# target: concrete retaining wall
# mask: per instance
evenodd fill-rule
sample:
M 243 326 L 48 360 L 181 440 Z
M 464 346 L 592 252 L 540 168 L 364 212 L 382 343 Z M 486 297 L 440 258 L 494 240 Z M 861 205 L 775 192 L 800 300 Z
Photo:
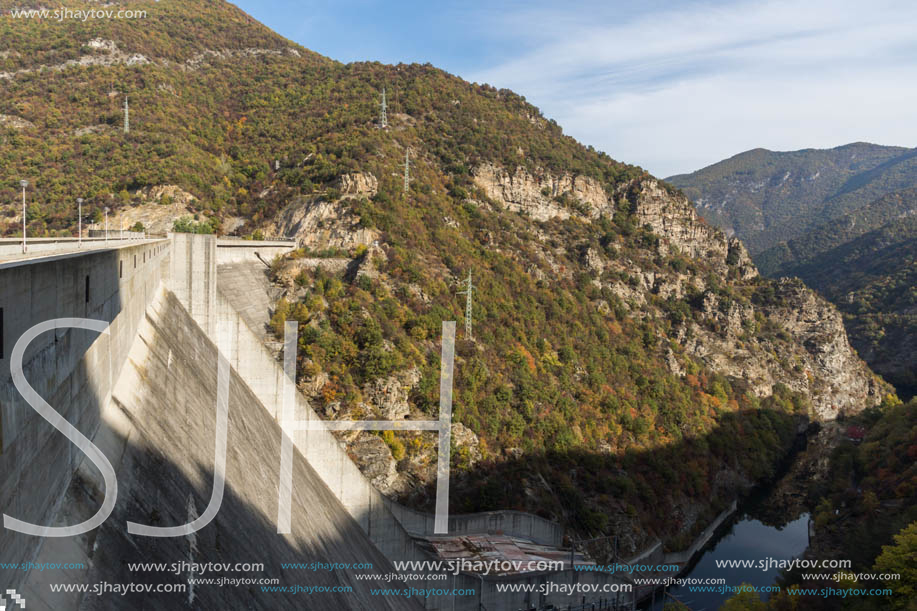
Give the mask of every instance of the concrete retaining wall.
M 450 515 L 449 520 L 449 534 L 456 536 L 472 534 L 498 534 L 527 539 L 543 545 L 559 547 L 563 544 L 563 526 L 530 513 L 506 510 L 468 514 Z M 397 503 L 386 497 L 385 501 L 389 509 L 409 533 L 415 536 L 428 536 L 434 534 L 434 515 L 413 510 Z
M 222 238 L 217 241 L 217 264 L 236 263 L 248 262 L 259 259 L 269 264 L 275 257 L 291 251 L 296 247 L 296 241 L 254 241 Z
M 166 240 L 126 244 L 106 250 L 0 263 L 0 309 L 2 313 L 2 354 L 0 358 L 0 513 L 41 525 L 50 525 L 75 469 L 85 456 L 27 404 L 12 384 L 9 356 L 21 334 L 38 323 L 61 317 L 90 318 L 110 322 L 109 335 L 82 330 L 60 329 L 42 334 L 29 345 L 23 360 L 25 377 L 36 391 L 90 439 L 99 426 L 99 415 L 122 368 L 142 317 L 160 284 L 170 248 Z M 0 528 L 0 549 L 7 564 L 32 560 L 44 540 Z M 16 586 L 24 572 L 1 571 L 0 590 Z
M 694 541 L 688 549 L 677 552 L 667 553 L 663 556 L 662 564 L 687 564 L 695 554 L 701 550 L 711 539 L 719 527 L 734 514 L 737 508 L 737 501 L 734 500 L 728 508 L 720 513 L 704 530 Z

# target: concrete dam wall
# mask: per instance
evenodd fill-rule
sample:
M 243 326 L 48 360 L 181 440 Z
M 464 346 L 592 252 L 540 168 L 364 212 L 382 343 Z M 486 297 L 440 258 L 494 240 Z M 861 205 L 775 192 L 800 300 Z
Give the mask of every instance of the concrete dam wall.
M 63 526 L 81 523 L 98 511 L 107 492 L 101 473 L 84 454 L 29 406 L 14 387 L 8 358 L 18 337 L 33 324 L 60 317 L 84 317 L 110 322 L 109 334 L 62 328 L 39 335 L 24 353 L 24 376 L 47 402 L 96 445 L 114 467 L 118 481 L 117 501 L 110 517 L 99 527 L 79 537 L 41 539 L 4 528 L 0 533 L 3 563 L 75 563 L 71 569 L 0 571 L 0 588 L 16 588 L 26 596 L 32 609 L 227 608 L 282 608 L 477 609 L 480 601 L 491 611 L 570 601 L 564 596 L 496 592 L 498 583 L 559 584 L 616 582 L 610 575 L 569 571 L 484 578 L 463 574 L 440 579 L 427 570 L 421 579 L 406 582 L 356 579 L 358 573 L 395 574 L 391 560 L 427 560 L 433 557 L 418 536 L 430 534 L 430 516 L 403 508 L 380 494 L 362 475 L 337 439 L 325 428 L 288 434 L 294 443 L 292 533 L 277 535 L 281 428 L 278 421 L 284 373 L 250 313 L 239 305 L 239 287 L 217 283 L 217 268 L 264 263 L 293 245 L 275 242 L 222 245 L 215 237 L 178 234 L 167 239 L 124 243 L 105 249 L 0 263 L 0 450 L 0 506 L 4 514 L 41 525 Z M 152 538 L 128 533 L 127 521 L 164 528 L 194 521 L 206 510 L 214 484 L 218 353 L 231 364 L 226 488 L 221 509 L 209 524 L 191 536 Z M 563 534 L 558 525 L 527 514 L 493 513 L 450 517 L 451 533 L 502 532 L 556 545 Z M 263 562 L 263 568 L 232 576 L 251 580 L 246 585 L 222 586 L 195 584 L 203 575 L 190 568 L 172 572 L 132 570 L 127 563 Z M 181 591 L 121 597 L 49 590 L 49 584 L 128 583 L 185 588 Z M 466 588 L 478 595 L 376 596 L 370 589 L 408 586 L 416 588 Z M 371 563 L 372 570 L 317 572 L 282 563 Z M 327 588 L 320 596 L 291 592 L 263 593 L 261 579 L 280 579 L 280 584 Z M 319 421 L 306 400 L 296 393 L 296 419 Z
M 291 534 L 278 535 L 276 524 L 280 471 L 281 430 L 236 372 L 229 379 L 226 486 L 220 507 L 212 522 L 191 536 L 162 538 L 130 535 L 125 525 L 129 521 L 161 527 L 183 525 L 205 513 L 214 484 L 218 394 L 217 349 L 170 292 L 163 290 L 148 310 L 103 417 L 97 441 L 115 464 L 119 482 L 118 502 L 111 517 L 93 534 L 91 568 L 75 578 L 75 583 L 132 583 L 188 586 L 183 592 L 143 593 L 116 597 L 86 596 L 69 601 L 48 600 L 49 607 L 93 610 L 157 608 L 226 609 L 346 608 L 407 610 L 421 608 L 411 598 L 373 595 L 369 589 L 387 587 L 378 580 L 357 580 L 356 573 L 391 573 L 395 570 L 301 456 L 294 455 L 293 521 Z M 264 569 L 224 573 L 228 577 L 256 580 L 253 585 L 232 586 L 195 585 L 194 580 L 209 576 L 186 568 L 175 571 L 131 571 L 130 563 L 178 563 L 262 563 Z M 103 485 L 91 469 L 80 468 L 64 502 L 77 513 L 79 509 L 97 507 Z M 264 592 L 257 581 L 279 577 L 281 584 L 325 588 L 320 593 Z M 371 564 L 372 570 L 284 568 L 282 563 Z M 36 595 L 44 591 L 39 586 L 48 577 L 33 574 Z
M 163 526 L 188 523 L 206 508 L 213 483 L 216 405 L 217 347 L 167 288 L 175 260 L 170 239 L 116 246 L 106 250 L 22 260 L 0 265 L 0 310 L 3 326 L 0 387 L 2 402 L 2 442 L 0 492 L 3 513 L 35 524 L 59 526 L 81 523 L 97 511 L 107 491 L 100 471 L 65 437 L 27 405 L 13 384 L 9 356 L 19 336 L 34 324 L 61 317 L 89 318 L 111 323 L 107 335 L 78 329 L 59 329 L 39 335 L 24 352 L 23 375 L 50 404 L 97 445 L 115 469 L 119 483 L 114 511 L 99 528 L 77 537 L 41 538 L 2 529 L 0 543 L 4 564 L 65 564 L 79 568 L 0 571 L 1 588 L 19 590 L 33 609 L 226 608 L 294 608 L 312 600 L 300 592 L 263 593 L 256 587 L 193 586 L 194 572 L 131 572 L 127 562 L 240 562 L 264 564 L 263 570 L 239 576 L 251 579 L 279 578 L 282 583 L 325 589 L 313 599 L 323 607 L 399 609 L 422 608 L 409 597 L 371 595 L 369 587 L 385 587 L 385 582 L 355 579 L 353 570 L 318 571 L 281 567 L 281 563 L 363 563 L 381 574 L 394 573 L 393 567 L 298 453 L 294 458 L 293 533 L 283 536 L 276 529 L 281 429 L 236 373 L 231 376 L 226 487 L 222 505 L 213 523 L 188 537 L 152 538 L 128 534 L 126 521 Z M 101 596 L 75 592 L 51 592 L 49 584 L 127 583 L 185 587 L 182 593 Z M 175 269 L 185 279 L 200 271 L 200 266 Z M 174 240 L 189 247 L 194 241 Z M 200 252 L 178 251 L 196 257 Z
M 110 323 L 108 335 L 92 331 L 64 328 L 39 335 L 25 350 L 22 364 L 25 378 L 67 421 L 91 438 L 99 426 L 102 406 L 109 400 L 114 383 L 118 379 L 145 311 L 161 283 L 169 249 L 168 240 L 126 244 L 106 250 L 0 264 L 0 442 L 0 513 L 41 525 L 52 523 L 71 476 L 85 455 L 30 407 L 13 385 L 10 356 L 19 337 L 32 326 L 55 318 L 74 317 L 97 319 Z M 5 528 L 0 531 L 0 544 L 5 564 L 31 561 L 42 540 Z M 0 571 L 0 590 L 21 582 L 23 571 Z

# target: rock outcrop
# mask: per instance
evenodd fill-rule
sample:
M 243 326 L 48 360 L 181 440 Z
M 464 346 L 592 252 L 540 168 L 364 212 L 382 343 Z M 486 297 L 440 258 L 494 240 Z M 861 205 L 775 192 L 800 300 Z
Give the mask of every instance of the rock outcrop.
M 759 275 L 742 243 L 736 239 L 727 238 L 723 232 L 707 224 L 699 218 L 694 208 L 685 197 L 668 192 L 657 180 L 649 179 L 640 182 L 635 189 L 630 185 L 619 190 L 622 197 L 630 189 L 634 213 L 641 225 L 649 225 L 656 234 L 665 238 L 667 242 L 689 257 L 702 259 L 723 269 L 730 265 L 738 270 L 740 279 L 749 279 Z
M 376 194 L 378 190 L 378 180 L 372 173 L 365 172 L 345 174 L 338 179 L 337 185 L 342 194 L 359 195 L 370 197 Z
M 318 250 L 330 248 L 349 249 L 361 245 L 369 245 L 379 238 L 378 231 L 360 226 L 359 217 L 353 214 L 345 200 L 328 201 L 322 196 L 296 199 L 280 212 L 272 225 L 267 228 L 268 233 L 292 237 L 298 240 L 300 246 Z
M 702 362 L 712 370 L 739 381 L 761 398 L 772 394 L 777 383 L 807 396 L 812 406 L 811 417 L 829 421 L 844 413 L 853 413 L 880 402 L 890 388 L 872 373 L 851 347 L 839 311 L 800 282 L 786 279 L 775 283 L 761 279 L 742 243 L 700 220 L 687 198 L 664 189 L 655 179 L 644 179 L 622 186 L 615 195 L 629 201 L 636 221 L 650 228 L 660 239 L 656 249 L 661 255 L 676 251 L 710 265 L 725 282 L 727 277 L 750 294 L 770 284 L 771 296 L 764 302 L 734 300 L 707 286 L 708 279 L 667 269 L 647 270 L 644 264 L 624 259 L 607 260 L 594 250 L 587 250 L 581 261 L 595 274 L 607 269 L 614 273 L 608 280 L 598 280 L 598 285 L 608 288 L 636 318 L 658 317 L 651 305 L 655 298 L 692 299 L 701 319 L 687 320 L 675 329 L 676 339 L 687 355 Z M 673 374 L 683 375 L 684 367 L 672 352 L 666 359 Z
M 348 443 L 348 453 L 352 457 L 363 474 L 382 493 L 393 497 L 408 490 L 408 477 L 398 471 L 398 462 L 394 458 L 389 447 L 379 436 L 364 432 L 357 435 L 353 440 Z
M 461 423 L 453 423 L 451 429 L 451 433 L 453 442 L 460 455 L 466 459 L 469 467 L 474 465 L 482 459 L 483 455 L 480 448 L 480 442 L 478 437 L 472 430 Z
M 167 203 L 171 203 L 181 207 L 190 207 L 196 200 L 195 196 L 176 185 L 155 185 L 157 186 L 148 187 L 141 189 L 138 193 L 143 199 L 162 204 Z
M 386 378 L 378 378 L 366 384 L 363 389 L 364 398 L 374 410 L 378 412 L 384 420 L 398 420 L 405 419 L 410 415 L 411 407 L 408 401 L 410 392 L 414 388 L 421 378 L 421 373 L 418 368 L 413 367 L 407 370 L 399 372 Z
M 478 166 L 473 173 L 474 182 L 482 189 L 489 198 L 500 203 L 510 210 L 524 213 L 536 220 L 545 221 L 554 218 L 566 219 L 575 214 L 595 218 L 610 211 L 611 205 L 602 185 L 593 178 L 568 173 L 554 174 L 544 171 L 533 173 L 520 166 L 511 173 L 504 168 L 490 163 Z M 558 199 L 565 195 L 584 205 L 580 209 L 565 207 Z
M 111 226 L 129 228 L 140 222 L 147 233 L 163 234 L 172 231 L 175 220 L 194 214 L 194 205 L 196 198 L 191 194 L 174 185 L 159 185 L 140 189 L 136 194 L 142 202 L 138 205 L 129 205 L 116 210 L 111 219 Z
M 809 289 L 800 281 L 792 279 L 782 279 L 776 283 L 776 294 L 779 305 L 764 308 L 766 315 L 777 322 L 794 337 L 796 344 L 804 348 L 802 355 L 806 374 L 807 390 L 813 397 L 813 405 L 819 418 L 825 420 L 833 419 L 841 412 L 857 412 L 867 406 L 878 404 L 889 390 L 888 386 L 871 373 L 865 363 L 858 357 L 849 343 L 841 315 L 834 306 Z
M 20 117 L 10 115 L 0 114 L 0 127 L 10 128 L 19 130 L 33 128 L 34 124 L 31 122 Z

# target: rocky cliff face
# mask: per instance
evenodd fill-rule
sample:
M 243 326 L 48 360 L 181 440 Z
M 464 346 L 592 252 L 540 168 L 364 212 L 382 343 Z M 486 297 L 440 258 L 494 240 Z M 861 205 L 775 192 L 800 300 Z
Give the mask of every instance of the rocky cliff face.
M 832 420 L 842 413 L 854 413 L 880 402 L 890 388 L 874 375 L 851 348 L 839 313 L 834 307 L 798 282 L 782 281 L 775 285 L 777 299 L 769 304 L 742 306 L 732 303 L 726 304 L 710 292 L 704 294 L 703 312 L 704 320 L 712 324 L 715 331 L 703 325 L 690 324 L 679 330 L 679 339 L 689 353 L 701 359 L 715 370 L 746 382 L 758 396 L 768 396 L 776 383 L 782 384 L 809 397 L 815 418 L 822 420 Z M 749 329 L 759 329 L 763 327 L 777 330 L 777 338 L 747 333 Z M 779 342 L 782 337 L 791 341 Z
M 368 172 L 343 174 L 338 181 L 338 187 L 343 194 L 360 195 L 370 197 L 376 194 L 378 190 L 378 179 L 372 174 Z
M 748 383 L 758 397 L 769 395 L 778 382 L 809 396 L 815 418 L 833 420 L 840 412 L 856 412 L 880 402 L 888 387 L 871 372 L 850 346 L 840 313 L 829 303 L 799 282 L 785 280 L 774 283 L 758 278 L 758 273 L 741 243 L 700 220 L 686 198 L 665 192 L 656 181 L 649 180 L 639 185 L 634 195 L 635 213 L 639 219 L 652 227 L 653 231 L 682 252 L 714 264 L 724 277 L 732 270 L 739 281 L 771 284 L 775 297 L 764 303 L 742 303 L 721 297 L 707 287 L 702 291 L 701 314 L 708 325 L 689 323 L 680 329 L 678 337 L 688 354 L 698 357 L 717 371 Z M 769 338 L 750 332 L 768 325 L 790 339 L 782 349 Z M 666 282 L 684 283 L 682 278 L 653 279 L 653 287 Z M 679 296 L 688 289 L 673 291 Z
M 544 282 L 550 275 L 569 279 L 585 271 L 598 289 L 608 289 L 615 298 L 595 301 L 593 306 L 611 321 L 623 311 L 635 319 L 659 323 L 671 319 L 672 304 L 689 304 L 692 315 L 673 321 L 665 361 L 673 375 L 686 376 L 696 362 L 728 378 L 734 385 L 762 398 L 773 395 L 778 384 L 807 397 L 812 419 L 828 420 L 878 404 L 889 388 L 861 362 L 849 345 L 838 310 L 796 281 L 774 282 L 760 277 L 742 244 L 701 220 L 688 200 L 648 177 L 623 184 L 608 195 L 595 179 L 567 174 L 533 173 L 520 167 L 510 172 L 494 165 L 483 165 L 474 171 L 475 185 L 500 208 L 540 221 L 535 259 L 526 258 L 530 274 Z M 366 255 L 356 261 L 344 260 L 338 272 L 348 277 L 368 274 L 396 292 L 400 282 L 382 272 L 386 251 L 373 243 L 382 235 L 364 227 L 350 211 L 347 197 L 371 196 L 377 184 L 370 173 L 344 175 L 338 182 L 344 196 L 335 202 L 319 197 L 289 203 L 276 220 L 281 233 L 298 236 L 302 245 L 317 249 L 371 245 Z M 369 382 L 361 389 L 362 403 L 349 409 L 323 395 L 330 376 L 321 372 L 307 379 L 300 387 L 329 419 L 394 419 L 427 418 L 411 404 L 421 375 L 415 367 Z M 384 493 L 402 497 L 433 481 L 434 448 L 402 458 L 394 446 L 369 432 L 341 435 L 350 452 L 368 478 Z M 604 248 L 565 243 L 552 220 L 597 227 L 618 211 L 649 236 L 645 252 L 635 251 L 613 241 Z M 456 446 L 470 465 L 481 459 L 482 445 L 473 431 L 456 422 Z M 297 291 L 292 280 L 309 260 L 304 258 L 279 269 L 276 277 Z M 695 262 L 681 268 L 659 263 L 675 257 Z M 405 294 L 423 297 L 417 286 L 404 285 Z M 743 480 L 744 474 L 727 470 L 728 480 Z M 493 247 L 512 254 L 507 246 L 492 238 Z M 607 444 L 600 452 L 614 452 Z M 684 520 L 687 529 L 694 520 Z
M 611 198 L 597 181 L 589 177 L 570 174 L 552 174 L 545 171 L 531 172 L 520 166 L 512 172 L 493 164 L 483 164 L 474 170 L 474 181 L 489 198 L 500 203 L 510 210 L 523 213 L 538 221 L 576 217 L 593 220 L 603 215 L 612 216 L 615 211 L 615 201 L 624 202 L 629 199 L 634 212 L 641 225 L 649 225 L 655 233 L 666 238 L 665 246 L 675 246 L 681 254 L 715 263 L 725 271 L 729 259 L 743 279 L 754 278 L 758 273 L 740 240 L 726 237 L 722 231 L 710 226 L 701 220 L 688 200 L 665 190 L 658 181 L 650 179 L 620 186 Z M 562 204 L 565 195 L 573 203 L 573 207 Z
M 783 280 L 775 282 L 762 279 L 741 242 L 701 220 L 686 197 L 669 191 L 653 178 L 622 185 L 609 197 L 595 179 L 569 174 L 532 173 L 520 166 L 511 172 L 489 163 L 476 168 L 473 179 L 486 195 L 503 206 L 541 221 L 577 219 L 588 224 L 620 207 L 629 208 L 636 220 L 660 238 L 654 248 L 659 257 L 679 253 L 712 267 L 720 279 L 741 285 L 752 298 L 744 302 L 719 293 L 706 276 L 649 265 L 645 262 L 613 257 L 591 247 L 578 257 L 594 279 L 594 284 L 610 288 L 633 317 L 653 319 L 665 316 L 658 306 L 660 299 L 693 300 L 700 315 L 677 326 L 675 333 L 681 352 L 669 350 L 668 364 L 673 373 L 683 375 L 686 358 L 697 359 L 715 371 L 740 381 L 759 397 L 769 396 L 777 383 L 808 396 L 815 419 L 830 420 L 844 412 L 853 413 L 880 402 L 889 387 L 875 376 L 851 348 L 838 310 L 797 281 Z M 281 214 L 280 225 L 288 235 L 297 235 L 303 244 L 312 248 L 347 247 L 373 242 L 379 234 L 360 227 L 357 219 L 345 211 L 343 202 L 316 201 L 292 204 Z M 416 381 L 399 385 L 399 378 L 381 381 L 379 391 L 365 389 L 374 410 L 399 418 L 408 417 L 407 393 Z M 371 175 L 358 174 L 342 177 L 340 184 L 352 193 L 369 194 L 376 184 Z M 554 261 L 559 253 L 545 247 L 540 254 L 555 274 L 573 273 Z M 563 206 L 564 197 L 582 204 L 578 209 Z M 607 301 L 594 304 L 600 311 L 611 311 Z M 763 291 L 769 295 L 764 300 L 753 297 Z
M 589 177 L 575 175 L 568 173 L 554 174 L 544 171 L 531 172 L 520 166 L 511 173 L 504 168 L 490 163 L 477 167 L 473 173 L 474 182 L 493 200 L 500 202 L 510 210 L 523 213 L 536 220 L 543 221 L 553 218 L 568 219 L 572 214 L 594 218 L 609 212 L 609 200 L 601 184 Z M 566 194 L 575 201 L 587 205 L 578 209 L 566 207 L 556 199 Z
M 533 174 L 520 167 L 511 172 L 490 164 L 475 170 L 475 181 L 487 195 L 510 210 L 522 211 L 537 220 L 580 218 L 587 223 L 618 208 L 629 208 L 638 224 L 647 227 L 660 238 L 654 249 L 659 257 L 679 253 L 711 266 L 719 278 L 742 287 L 751 297 L 764 290 L 771 298 L 743 301 L 719 293 L 709 278 L 623 258 L 610 258 L 596 249 L 587 249 L 580 260 L 595 277 L 595 284 L 609 288 L 635 317 L 652 319 L 664 316 L 658 307 L 659 299 L 693 300 L 701 316 L 680 323 L 675 332 L 682 354 L 670 350 L 668 362 L 672 373 L 683 374 L 685 357 L 699 360 L 714 370 L 747 385 L 753 393 L 761 397 L 771 395 L 775 384 L 782 384 L 809 397 L 813 417 L 826 421 L 879 403 L 889 387 L 872 373 L 851 348 L 838 310 L 799 282 L 762 280 L 742 243 L 700 219 L 685 196 L 668 191 L 655 179 L 644 179 L 620 186 L 610 199 L 593 179 L 568 175 Z M 565 193 L 588 205 L 584 214 L 562 207 L 554 197 Z M 595 307 L 609 309 L 607 302 L 598 302 Z M 545 248 L 544 259 L 551 259 L 552 253 Z
M 344 199 L 330 201 L 322 196 L 312 196 L 305 198 L 298 198 L 284 208 L 273 222 L 265 228 L 268 233 L 296 238 L 300 246 L 315 249 L 332 248 L 349 249 L 359 245 L 369 245 L 378 238 L 378 231 L 362 227 L 357 216 L 352 214 Z M 370 189 L 370 184 L 351 181 L 343 181 L 351 193 L 360 193 L 359 189 Z
M 738 239 L 726 237 L 723 232 L 707 224 L 699 218 L 690 202 L 682 196 L 669 193 L 655 180 L 645 180 L 640 182 L 632 197 L 635 214 L 642 224 L 648 224 L 655 233 L 666 238 L 667 243 L 676 247 L 682 253 L 690 257 L 702 259 L 717 266 L 720 271 L 725 271 L 731 266 L 737 270 L 740 278 L 746 280 L 756 277 L 758 273 L 742 243 Z
M 850 346 L 837 310 L 797 282 L 776 282 L 760 277 L 742 243 L 700 219 L 687 199 L 648 176 L 620 182 L 612 189 L 586 176 L 483 164 L 473 170 L 473 184 L 461 205 L 481 215 L 498 215 L 502 224 L 479 229 L 473 236 L 498 255 L 515 261 L 534 282 L 564 290 L 577 283 L 614 334 L 627 324 L 644 329 L 641 348 L 659 355 L 659 362 L 682 384 L 696 384 L 699 371 L 724 377 L 735 396 L 792 401 L 787 410 L 807 410 L 810 418 L 828 421 L 879 403 L 890 388 L 869 371 Z M 388 262 L 405 255 L 389 244 L 387 232 L 367 227 L 355 213 L 352 198 L 372 198 L 377 185 L 367 173 L 346 174 L 335 183 L 342 197 L 312 196 L 291 201 L 274 220 L 276 233 L 298 236 L 302 245 L 313 249 L 366 247 L 354 260 L 342 260 L 339 268 L 324 267 L 345 283 L 373 285 L 424 312 L 434 291 L 454 286 L 461 280 L 433 253 L 419 248 L 411 252 L 414 263 L 441 286 L 393 271 Z M 421 384 L 418 370 L 408 365 L 359 385 L 350 400 L 341 400 L 334 377 L 307 361 L 308 374 L 300 386 L 327 419 L 429 419 L 415 402 Z M 357 464 L 381 491 L 412 503 L 435 481 L 435 446 L 429 438 L 404 436 L 391 438 L 363 432 L 340 435 Z M 494 449 L 485 430 L 454 423 L 457 463 L 467 465 L 498 456 L 525 462 L 525 450 L 516 446 Z M 312 268 L 309 259 L 301 259 L 279 267 L 275 275 L 291 289 L 313 297 L 311 326 L 318 328 L 346 312 L 315 296 L 316 287 L 298 286 L 299 273 Z M 733 499 L 758 477 L 730 461 L 713 469 L 710 492 L 717 499 Z M 644 521 L 621 506 L 602 504 L 601 510 L 619 535 L 636 551 L 649 535 Z M 665 509 L 678 517 L 678 527 L 663 536 L 689 537 L 703 521 L 705 503 L 687 494 L 672 500 Z M 522 503 L 530 509 L 557 495 L 552 483 L 533 485 Z M 610 436 L 588 449 L 602 455 L 613 455 L 628 446 Z M 458 229 L 459 222 L 438 210 L 424 221 Z M 436 343 L 424 332 L 418 336 L 417 350 L 436 352 Z M 487 354 L 481 361 L 497 368 L 500 355 Z M 556 351 L 547 351 L 540 357 L 550 364 L 558 358 Z M 381 354 L 393 353 L 394 342 L 382 341 Z M 745 409 L 723 400 L 717 410 Z M 573 369 L 570 376 L 584 378 L 586 370 Z M 562 507 L 552 516 L 564 519 Z

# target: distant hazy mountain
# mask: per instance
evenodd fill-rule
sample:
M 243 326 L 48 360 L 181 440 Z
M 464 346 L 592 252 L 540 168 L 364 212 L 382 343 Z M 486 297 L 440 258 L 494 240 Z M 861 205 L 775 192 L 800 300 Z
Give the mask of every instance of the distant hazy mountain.
M 902 395 L 911 396 L 917 393 L 917 263 L 917 188 L 887 195 L 865 206 L 826 223 L 787 243 L 782 243 L 757 256 L 763 272 L 773 276 L 798 276 L 836 304 L 843 313 L 851 343 L 873 368 L 896 386 Z
M 861 207 L 889 193 L 917 186 L 917 149 L 881 146 L 867 143 L 855 143 L 827 150 L 808 149 L 790 152 L 773 152 L 761 148 L 748 151 L 689 174 L 673 176 L 666 180 L 684 191 L 696 204 L 698 212 L 709 221 L 742 239 L 753 256 L 784 241 L 788 241 L 825 222 Z
M 760 272 L 769 276 L 799 275 L 808 271 L 816 261 L 831 263 L 823 260 L 826 253 L 833 253 L 838 247 L 888 225 L 905 227 L 903 220 L 917 215 L 917 188 L 889 194 L 813 228 L 796 238 L 779 244 L 755 256 Z

